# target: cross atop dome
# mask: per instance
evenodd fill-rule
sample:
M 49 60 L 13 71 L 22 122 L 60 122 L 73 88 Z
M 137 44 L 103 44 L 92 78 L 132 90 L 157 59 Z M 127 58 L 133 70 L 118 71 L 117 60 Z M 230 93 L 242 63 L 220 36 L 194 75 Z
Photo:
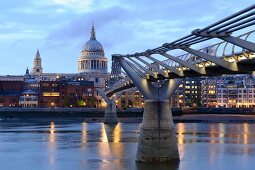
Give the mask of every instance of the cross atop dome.
M 91 35 L 90 40 L 96 40 L 96 35 L 94 26 L 94 22 L 93 21 L 91 31 Z

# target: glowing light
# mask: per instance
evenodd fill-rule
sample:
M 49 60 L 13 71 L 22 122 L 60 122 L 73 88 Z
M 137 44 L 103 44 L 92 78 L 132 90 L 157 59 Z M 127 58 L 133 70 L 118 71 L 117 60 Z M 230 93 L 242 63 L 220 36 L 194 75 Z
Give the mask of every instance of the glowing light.
M 82 135 L 81 142 L 84 143 L 87 141 L 87 124 L 88 123 L 84 122 L 82 124 Z
M 184 134 L 183 134 L 185 131 L 185 124 L 183 123 L 179 123 L 177 126 L 177 131 L 178 135 L 177 138 L 178 144 L 184 144 L 185 139 L 184 138 Z
M 44 96 L 48 97 L 47 96 L 49 97 L 50 95 L 50 97 L 55 96 L 60 96 L 59 92 L 44 92 L 43 95 Z
M 120 142 L 121 136 L 121 126 L 119 123 L 113 130 L 113 142 L 118 143 Z
M 244 132 L 242 133 L 244 133 L 243 138 L 244 138 L 244 142 L 242 143 L 247 144 L 248 144 L 249 136 L 248 138 L 249 130 L 249 124 L 245 123 L 244 122 L 243 127 Z
M 50 132 L 52 135 L 55 131 L 55 126 L 54 122 L 51 122 L 50 127 Z

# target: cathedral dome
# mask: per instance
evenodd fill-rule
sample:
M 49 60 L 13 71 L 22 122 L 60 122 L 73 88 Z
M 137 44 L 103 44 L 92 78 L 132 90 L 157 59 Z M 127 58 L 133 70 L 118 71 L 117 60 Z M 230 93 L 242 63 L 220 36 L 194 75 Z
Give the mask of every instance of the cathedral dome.
M 93 24 L 91 31 L 91 35 L 90 40 L 85 43 L 83 47 L 82 52 L 102 52 L 103 54 L 104 50 L 102 44 L 96 40 L 95 29 Z
M 92 26 L 90 40 L 85 43 L 82 49 L 80 56 L 78 60 L 78 72 L 83 73 L 107 73 L 107 59 L 104 55 L 104 50 L 102 44 L 96 40 L 95 29 L 93 24 Z
M 83 50 L 81 51 L 88 52 L 104 52 L 104 50 L 102 44 L 95 39 L 93 39 L 95 40 L 91 39 L 85 43 L 83 47 Z

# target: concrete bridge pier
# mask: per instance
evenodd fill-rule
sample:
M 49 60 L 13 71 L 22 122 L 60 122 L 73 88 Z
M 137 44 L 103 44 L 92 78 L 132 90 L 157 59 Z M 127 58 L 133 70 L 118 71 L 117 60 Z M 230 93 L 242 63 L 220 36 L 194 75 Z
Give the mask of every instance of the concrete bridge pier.
M 112 99 L 111 99 L 107 102 L 107 106 L 105 112 L 104 119 L 104 123 L 107 124 L 117 124 L 118 122 L 118 120 L 116 110 L 116 105 L 114 100 Z
M 141 77 L 137 72 L 133 70 L 123 58 L 118 57 L 116 58 L 129 77 L 135 85 L 144 96 L 145 101 L 144 106 L 144 110 L 143 119 L 140 128 L 140 133 L 139 140 L 136 157 L 136 161 L 141 162 L 166 162 L 179 161 L 179 154 L 172 116 L 169 99 L 182 81 L 181 79 L 175 79 L 165 80 L 161 82 L 158 86 L 154 83 L 145 78 Z
M 142 123 L 140 127 L 140 135 L 139 140 L 136 157 L 136 161 L 145 162 L 160 162 L 179 161 L 179 155 L 173 122 L 172 115 L 169 103 L 169 100 L 146 100 L 144 103 L 144 111 Z
M 106 101 L 107 105 L 105 111 L 104 119 L 104 123 L 107 124 L 117 124 L 118 122 L 117 114 L 116 109 L 116 105 L 115 101 L 118 99 L 121 94 L 122 93 L 118 93 L 111 97 L 111 98 L 106 96 L 105 92 L 101 91 L 103 90 L 98 89 L 97 90 L 99 93 L 103 98 Z

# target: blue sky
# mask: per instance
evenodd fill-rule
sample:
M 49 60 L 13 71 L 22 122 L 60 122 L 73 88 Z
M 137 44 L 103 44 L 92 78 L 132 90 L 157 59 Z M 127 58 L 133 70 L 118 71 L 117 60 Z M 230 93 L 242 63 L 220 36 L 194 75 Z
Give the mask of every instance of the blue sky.
M 111 54 L 118 53 L 124 54 L 138 52 L 159 46 L 165 42 L 169 42 L 186 35 L 196 28 L 201 28 L 248 6 L 255 2 L 251 0 L 215 0 L 211 1 L 199 0 L 96 0 L 1 0 L 0 11 L 0 75 L 13 74 L 24 74 L 27 66 L 31 69 L 33 65 L 33 59 L 38 48 L 41 54 L 44 72 L 73 73 L 77 72 L 77 59 L 84 43 L 89 39 L 89 35 L 92 22 L 95 23 L 97 39 L 103 44 L 106 55 L 110 62 Z

